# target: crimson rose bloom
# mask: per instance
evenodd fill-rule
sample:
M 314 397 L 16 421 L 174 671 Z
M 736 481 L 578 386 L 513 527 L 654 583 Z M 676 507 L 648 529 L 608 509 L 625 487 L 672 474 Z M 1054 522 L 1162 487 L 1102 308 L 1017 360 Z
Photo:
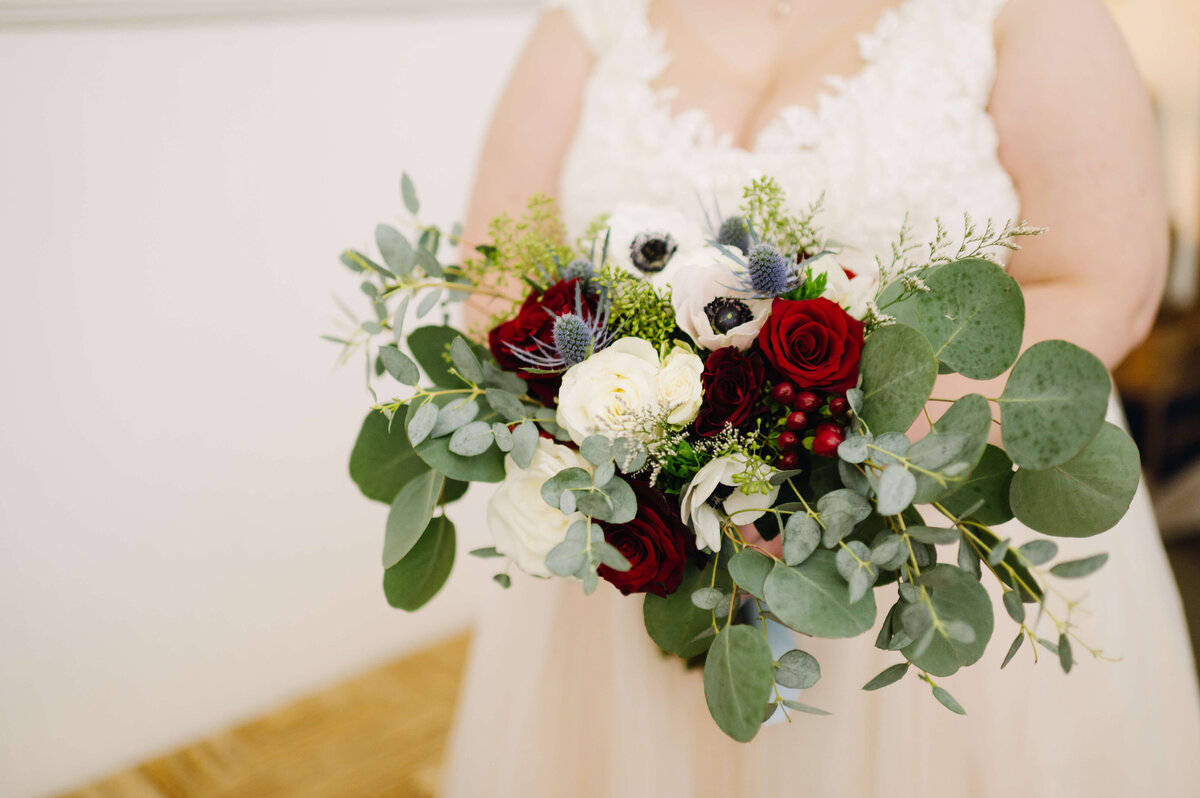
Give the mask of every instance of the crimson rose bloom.
M 760 355 L 756 353 L 745 354 L 732 346 L 716 350 L 707 358 L 702 376 L 703 404 L 695 422 L 697 432 L 702 436 L 711 436 L 720 432 L 727 422 L 737 429 L 753 416 L 761 397 L 765 368 Z
M 514 354 L 513 349 L 536 353 L 538 340 L 548 343 L 552 340 L 552 329 L 556 316 L 574 312 L 578 278 L 559 282 L 542 293 L 535 291 L 529 295 L 514 318 L 495 327 L 489 333 L 489 347 L 498 364 L 502 369 L 515 372 L 526 381 L 531 394 L 548 406 L 554 406 L 561 381 L 561 375 L 528 373 L 523 368 L 526 364 Z M 588 318 L 593 310 L 584 293 L 583 315 Z
M 856 385 L 864 334 L 864 324 L 849 315 L 836 303 L 822 297 L 808 300 L 773 300 L 771 312 L 758 338 L 765 356 L 778 371 L 802 389 L 815 388 L 833 392 L 842 392 Z
M 598 575 L 615 586 L 625 595 L 632 593 L 652 593 L 659 596 L 667 596 L 678 588 L 682 579 L 691 534 L 680 518 L 677 510 L 662 493 L 641 482 L 630 481 L 638 502 L 637 516 L 626 524 L 612 524 L 600 521 L 606 541 L 620 551 L 631 562 L 631 568 L 623 573 L 602 565 L 598 568 Z

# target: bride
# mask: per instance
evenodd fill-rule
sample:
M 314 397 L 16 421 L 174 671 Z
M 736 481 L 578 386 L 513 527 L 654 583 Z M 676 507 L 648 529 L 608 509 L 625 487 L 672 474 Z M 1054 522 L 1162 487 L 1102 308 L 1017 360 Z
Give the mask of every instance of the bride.
M 860 247 L 853 269 L 869 268 L 876 253 L 886 253 L 907 215 L 917 237 L 932 237 L 935 219 L 1024 219 L 1051 229 L 1011 258 L 1008 271 L 1023 284 L 1027 309 L 1026 345 L 1048 337 L 1076 341 L 1113 367 L 1147 333 L 1166 271 L 1165 219 L 1149 104 L 1116 29 L 1097 0 L 569 0 L 543 14 L 497 109 L 482 157 L 467 226 L 467 239 L 483 240 L 486 220 L 504 211 L 516 215 L 535 191 L 557 196 L 572 233 L 621 200 L 699 210 L 698 196 L 735 210 L 741 186 L 763 173 L 776 177 L 797 209 L 824 194 L 823 230 L 830 238 Z M 969 714 L 951 715 L 914 678 L 869 695 L 859 688 L 893 660 L 861 640 L 803 640 L 824 666 L 823 678 L 802 699 L 836 714 L 770 724 L 748 745 L 727 740 L 708 717 L 699 673 L 660 655 L 641 628 L 641 604 L 605 586 L 586 599 L 576 583 L 518 578 L 510 591 L 497 591 L 476 634 L 444 787 L 447 796 L 779 796 L 1183 796 L 1200 785 L 1200 701 L 1180 604 L 1146 495 L 1140 491 L 1123 523 L 1098 539 L 1058 540 L 1064 557 L 1110 551 L 1110 563 L 1081 586 L 1080 632 L 1105 658 L 1084 657 L 1068 677 L 1051 661 L 1035 667 L 1027 648 L 1002 674 L 1003 633 L 980 664 L 945 683 Z M 999 387 L 942 381 L 937 395 L 960 395 Z M 1003 532 L 1019 544 L 1032 534 L 1014 523 Z

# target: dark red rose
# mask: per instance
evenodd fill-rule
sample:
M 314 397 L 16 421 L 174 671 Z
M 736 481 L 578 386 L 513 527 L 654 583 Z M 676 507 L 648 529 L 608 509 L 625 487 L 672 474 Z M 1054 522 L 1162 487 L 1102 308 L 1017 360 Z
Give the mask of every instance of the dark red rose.
M 829 457 L 835 457 L 839 446 L 845 440 L 845 432 L 842 427 L 832 422 L 825 422 L 817 426 L 814 435 L 812 446 L 813 453 L 820 456 Z
M 514 318 L 499 325 L 490 331 L 488 341 L 491 352 L 502 369 L 514 372 L 526 381 L 530 394 L 550 407 L 555 404 L 562 375 L 529 373 L 522 368 L 527 365 L 515 353 L 513 349 L 533 353 L 538 351 L 538 341 L 550 344 L 555 317 L 574 312 L 578 279 L 560 281 L 542 293 L 535 291 L 529 295 Z M 593 309 L 585 298 L 582 309 L 586 318 Z
M 727 422 L 737 429 L 753 417 L 761 400 L 765 369 L 761 356 L 756 353 L 744 354 L 734 347 L 727 347 L 715 351 L 707 358 L 702 376 L 703 402 L 695 423 L 697 432 L 702 436 L 711 436 L 720 432 Z
M 681 582 L 686 559 L 693 549 L 690 542 L 692 535 L 682 522 L 677 509 L 661 492 L 641 482 L 631 480 L 630 484 L 637 496 L 638 508 L 636 517 L 628 523 L 618 524 L 599 522 L 607 542 L 619 550 L 631 564 L 631 568 L 623 573 L 602 565 L 598 569 L 599 576 L 614 585 L 625 595 L 632 593 L 652 593 L 659 596 L 665 596 L 675 591 Z
M 863 324 L 849 315 L 837 304 L 823 297 L 809 300 L 774 299 L 771 312 L 758 339 L 766 358 L 781 374 L 801 388 L 814 388 L 840 393 L 856 386 L 864 334 Z

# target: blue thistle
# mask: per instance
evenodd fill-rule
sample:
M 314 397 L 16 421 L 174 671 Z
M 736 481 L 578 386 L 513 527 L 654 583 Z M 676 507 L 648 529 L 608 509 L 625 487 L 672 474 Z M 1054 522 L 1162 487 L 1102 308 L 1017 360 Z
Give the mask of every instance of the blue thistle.
M 563 280 L 577 279 L 586 282 L 595 276 L 595 270 L 593 264 L 585 258 L 577 258 L 568 264 L 563 273 Z
M 585 315 L 581 282 L 576 287 L 574 312 L 558 315 L 549 310 L 545 309 L 555 320 L 551 328 L 551 341 L 536 340 L 536 350 L 531 352 L 508 345 L 510 352 L 525 365 L 522 370 L 533 373 L 560 373 L 610 345 L 616 334 L 608 329 L 611 310 L 611 301 L 606 292 L 602 291 L 598 295 L 596 311 Z
M 568 368 L 581 362 L 591 355 L 595 347 L 595 334 L 585 319 L 573 312 L 557 317 L 552 328 L 553 345 L 556 352 Z
M 744 281 L 748 284 L 747 288 L 757 296 L 764 297 L 776 297 L 786 293 L 794 287 L 796 279 L 795 269 L 776 247 L 768 243 L 755 245 L 750 251 L 747 261 Z
M 752 244 L 749 226 L 745 219 L 739 216 L 733 216 L 725 219 L 722 223 L 716 239 L 719 244 L 739 249 L 743 255 L 749 254 Z
M 670 233 L 658 231 L 645 231 L 635 236 L 631 245 L 631 261 L 636 268 L 645 273 L 654 273 L 661 272 L 666 266 L 678 248 L 678 244 Z

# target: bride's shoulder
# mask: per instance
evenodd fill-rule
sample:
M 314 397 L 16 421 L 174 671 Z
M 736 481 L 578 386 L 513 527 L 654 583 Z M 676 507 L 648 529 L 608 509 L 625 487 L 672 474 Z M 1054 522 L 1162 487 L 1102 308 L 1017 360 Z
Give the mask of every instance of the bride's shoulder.
M 1002 46 L 1006 43 L 1050 38 L 1057 38 L 1062 46 L 1069 48 L 1073 45 L 1093 46 L 1098 38 L 1104 44 L 1117 30 L 1111 15 L 1101 0 L 992 0 L 999 4 L 995 25 L 998 44 Z

